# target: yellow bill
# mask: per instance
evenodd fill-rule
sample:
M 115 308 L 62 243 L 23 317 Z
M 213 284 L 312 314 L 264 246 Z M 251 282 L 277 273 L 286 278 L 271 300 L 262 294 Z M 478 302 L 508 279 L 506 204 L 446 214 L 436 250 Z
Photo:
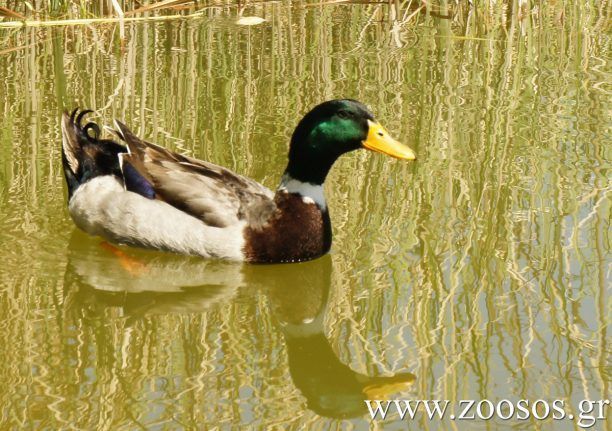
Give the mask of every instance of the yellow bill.
M 382 377 L 374 378 L 370 384 L 364 387 L 362 391 L 366 398 L 372 400 L 387 400 L 391 395 L 405 391 L 412 385 L 413 385 L 416 379 L 415 375 L 411 373 L 402 373 L 395 376 L 389 377 Z
M 363 146 L 368 149 L 388 155 L 399 159 L 410 160 L 415 160 L 416 156 L 413 150 L 392 138 L 389 134 L 379 123 L 368 120 L 369 130 L 366 140 L 363 142 Z

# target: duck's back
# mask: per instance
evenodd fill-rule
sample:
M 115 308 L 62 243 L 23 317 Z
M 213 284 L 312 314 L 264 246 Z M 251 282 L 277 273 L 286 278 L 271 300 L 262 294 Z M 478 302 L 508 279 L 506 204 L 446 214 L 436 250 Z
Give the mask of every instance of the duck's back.
M 82 115 L 76 116 L 76 111 L 71 115 L 65 114 L 62 120 L 63 141 L 62 152 L 65 175 L 69 188 L 69 211 L 77 226 L 91 234 L 101 236 L 113 242 L 214 258 L 245 260 L 245 227 L 261 225 L 275 209 L 274 193 L 258 183 L 219 166 L 180 155 L 136 138 L 125 126 L 119 124 L 118 136 L 126 142 L 126 148 L 110 140 L 99 140 L 99 127 L 93 123 L 81 125 Z

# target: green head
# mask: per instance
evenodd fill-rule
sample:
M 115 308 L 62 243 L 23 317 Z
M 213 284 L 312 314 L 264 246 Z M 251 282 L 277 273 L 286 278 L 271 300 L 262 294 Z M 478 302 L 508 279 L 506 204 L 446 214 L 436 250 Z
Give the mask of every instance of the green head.
M 338 99 L 325 102 L 317 106 L 304 116 L 296 128 L 292 136 L 289 153 L 289 161 L 286 171 L 291 177 L 297 180 L 314 184 L 322 184 L 331 167 L 338 157 L 347 152 L 363 148 L 385 153 L 397 158 L 414 160 L 415 156 L 412 150 L 392 139 L 383 127 L 376 122 L 372 114 L 364 105 L 357 101 L 349 99 Z

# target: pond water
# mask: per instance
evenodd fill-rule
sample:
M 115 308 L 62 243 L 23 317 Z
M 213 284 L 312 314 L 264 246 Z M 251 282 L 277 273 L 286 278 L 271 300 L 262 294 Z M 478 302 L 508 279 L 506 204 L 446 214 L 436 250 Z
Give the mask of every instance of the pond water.
M 609 35 L 599 29 L 597 9 L 570 8 L 563 16 L 534 17 L 489 28 L 475 17 L 467 17 L 463 28 L 455 21 L 420 15 L 401 27 L 386 19 L 385 6 L 291 7 L 282 2 L 251 10 L 267 20 L 258 26 L 238 26 L 227 11 L 193 19 L 126 23 L 123 44 L 118 23 L 0 30 L 0 388 L 0 429 L 168 430 L 183 429 L 576 429 L 575 421 L 498 420 L 464 422 L 426 418 L 370 420 L 363 399 L 518 400 L 565 400 L 567 412 L 577 414 L 579 400 L 610 398 L 610 127 Z M 92 118 L 102 123 L 121 118 L 144 138 L 182 153 L 223 165 L 275 188 L 285 166 L 289 135 L 303 114 L 318 102 L 347 96 L 366 102 L 393 136 L 415 149 L 419 160 L 410 164 L 365 151 L 346 155 L 335 165 L 326 184 L 334 235 L 331 255 L 311 262 L 291 265 L 249 266 L 112 246 L 78 231 L 68 215 L 60 156 L 61 110 L 81 106 L 97 110 Z

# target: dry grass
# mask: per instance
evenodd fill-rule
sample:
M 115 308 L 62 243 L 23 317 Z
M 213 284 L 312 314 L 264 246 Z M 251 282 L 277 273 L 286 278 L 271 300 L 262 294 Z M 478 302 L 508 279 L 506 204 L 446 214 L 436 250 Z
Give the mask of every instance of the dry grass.
M 608 1 L 568 2 L 544 2 L 537 0 L 476 0 L 469 2 L 440 0 L 436 1 L 416 0 L 347 0 L 305 1 L 291 2 L 284 0 L 237 1 L 233 0 L 121 0 L 48 0 L 36 1 L 8 0 L 6 6 L 0 7 L 0 28 L 32 26 L 84 25 L 117 21 L 138 16 L 142 19 L 159 20 L 161 15 L 171 20 L 181 16 L 195 16 L 210 8 L 235 9 L 240 17 L 246 9 L 280 3 L 297 7 L 321 7 L 334 5 L 384 7 L 384 19 L 394 22 L 396 29 L 411 21 L 431 17 L 449 20 L 452 28 L 459 31 L 469 26 L 476 26 L 490 30 L 496 27 L 508 27 L 513 21 L 528 22 L 535 22 L 551 18 L 542 16 L 549 13 L 556 20 L 561 23 L 576 10 L 598 10 L 601 26 L 605 27 L 610 20 L 611 11 L 607 6 Z

